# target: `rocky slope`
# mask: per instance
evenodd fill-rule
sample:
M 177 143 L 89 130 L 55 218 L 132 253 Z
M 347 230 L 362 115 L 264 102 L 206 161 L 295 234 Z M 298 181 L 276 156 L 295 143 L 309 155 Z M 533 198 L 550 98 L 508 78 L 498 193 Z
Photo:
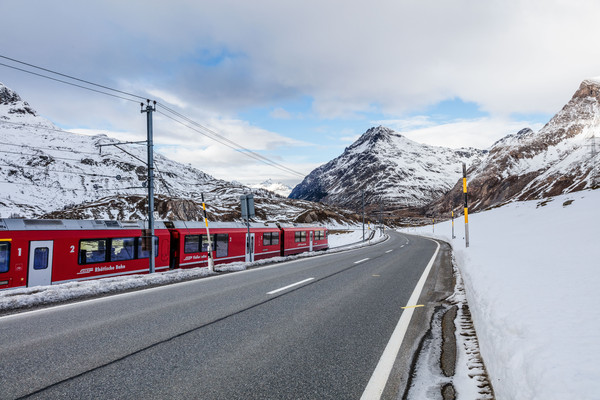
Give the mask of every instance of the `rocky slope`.
M 527 128 L 501 139 L 493 145 L 485 159 L 481 163 L 468 167 L 468 186 L 470 210 L 475 211 L 491 207 L 515 200 L 534 200 L 594 187 L 594 176 L 598 177 L 598 170 L 596 166 L 600 161 L 598 155 L 592 158 L 592 136 L 600 137 L 600 82 L 595 80 L 585 80 L 567 104 L 537 133 Z M 450 192 L 427 207 L 429 213 L 446 214 L 452 209 L 462 209 L 462 182 L 458 181 Z
M 104 135 L 88 136 L 62 131 L 38 114 L 15 92 L 0 83 L 0 219 L 15 216 L 31 218 L 81 218 L 130 220 L 146 218 L 146 147 L 132 145 L 99 147 L 106 144 L 117 144 L 115 140 Z M 180 164 L 155 152 L 155 167 L 156 219 L 201 220 L 200 193 L 204 193 L 210 218 L 214 220 L 235 220 L 240 218 L 239 196 L 252 191 L 255 195 L 257 220 L 306 222 L 325 221 L 342 223 L 358 218 L 349 212 L 305 201 L 289 200 L 263 189 L 251 189 L 242 185 L 217 179 L 188 165 Z
M 461 174 L 461 163 L 477 164 L 487 152 L 470 148 L 456 150 L 442 147 L 432 146 L 417 143 L 388 128 L 380 126 L 368 130 L 340 156 L 311 172 L 290 194 L 290 198 L 317 201 L 327 204 L 332 204 L 357 210 L 361 208 L 363 191 L 366 203 L 378 209 L 380 203 L 385 210 L 396 209 L 400 207 L 420 207 L 450 190 Z

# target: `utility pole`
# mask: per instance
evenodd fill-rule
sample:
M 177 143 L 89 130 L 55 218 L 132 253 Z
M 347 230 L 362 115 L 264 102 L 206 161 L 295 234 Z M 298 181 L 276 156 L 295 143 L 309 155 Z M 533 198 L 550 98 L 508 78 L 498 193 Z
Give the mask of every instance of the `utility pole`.
M 469 246 L 469 239 L 468 218 L 468 214 L 467 191 L 467 175 L 466 164 L 462 162 L 463 176 L 463 182 L 464 204 L 464 208 L 465 230 L 465 244 L 468 249 Z
M 147 140 L 148 164 L 147 168 L 148 172 L 148 215 L 150 243 L 149 273 L 155 273 L 155 263 L 156 251 L 154 243 L 155 232 L 154 227 L 154 177 L 153 170 L 154 172 L 153 157 L 153 137 L 152 112 L 156 111 L 156 101 L 154 101 L 153 106 L 150 104 L 150 100 L 147 100 L 147 104 L 144 110 L 144 103 L 141 103 L 141 113 L 147 113 Z

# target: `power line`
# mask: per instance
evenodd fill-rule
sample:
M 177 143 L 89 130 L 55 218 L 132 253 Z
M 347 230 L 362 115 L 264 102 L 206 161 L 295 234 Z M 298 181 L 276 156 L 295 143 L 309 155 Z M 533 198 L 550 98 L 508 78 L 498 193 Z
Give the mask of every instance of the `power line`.
M 32 154 L 26 153 L 16 152 L 5 150 L 0 150 L 0 153 L 12 154 L 24 156 L 39 157 L 48 157 L 54 159 L 60 160 L 71 161 L 81 162 L 81 159 L 76 159 L 61 157 L 52 156 L 44 154 Z
M 112 91 L 133 97 L 143 100 L 146 100 L 146 98 L 141 96 L 123 91 L 106 86 L 98 84 L 69 75 L 48 69 L 8 57 L 0 54 L 0 58 L 1 58 L 37 69 L 74 80 L 80 82 Z M 3 64 L 0 64 L 12 68 L 19 69 L 14 67 Z M 21 70 L 25 72 L 30 72 L 25 70 Z M 70 84 L 70 83 L 59 81 L 65 83 Z M 53 78 L 47 77 L 50 79 L 55 79 Z
M 0 166 L 19 169 L 18 168 L 38 170 L 48 172 L 61 173 L 74 175 L 81 176 L 85 176 L 107 178 L 112 178 L 116 179 L 116 175 L 109 175 L 99 174 L 80 172 L 67 171 L 61 170 L 49 169 L 44 167 L 24 166 L 16 166 L 4 163 L 0 163 Z
M 17 70 L 30 74 L 59 82 L 76 87 L 78 87 L 90 91 L 103 94 L 117 98 L 137 103 L 139 101 L 128 98 L 122 96 L 116 95 L 98 90 L 80 85 L 70 82 L 55 78 L 45 75 L 30 71 L 20 68 L 2 63 L 0 63 L 0 66 L 3 66 Z
M 31 186 L 43 188 L 47 188 L 56 189 L 64 191 L 90 192 L 93 191 L 104 191 L 108 192 L 129 190 L 136 189 L 143 189 L 140 187 L 116 188 L 99 188 L 101 187 L 89 189 L 83 188 L 76 188 L 60 187 L 48 185 L 43 185 L 35 183 L 15 182 L 4 181 L 0 181 L 0 183 L 18 185 L 27 186 Z M 138 196 L 145 197 L 145 194 Z M 126 195 L 131 195 L 130 193 Z

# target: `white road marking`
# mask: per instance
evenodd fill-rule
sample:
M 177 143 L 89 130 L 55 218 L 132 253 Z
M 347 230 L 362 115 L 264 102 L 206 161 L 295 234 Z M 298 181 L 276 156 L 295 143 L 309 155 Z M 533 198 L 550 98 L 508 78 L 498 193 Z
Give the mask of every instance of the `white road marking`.
M 368 260 L 371 258 L 364 258 L 366 259 L 362 259 L 354 262 L 354 264 L 358 264 Z
M 386 253 L 389 253 L 393 251 L 393 249 L 386 251 Z
M 285 290 L 295 286 L 300 285 L 315 279 L 313 278 L 310 278 L 303 280 L 289 285 L 275 290 L 271 291 L 267 293 L 269 295 L 277 293 Z
M 365 390 L 361 396 L 361 400 L 375 400 L 380 399 L 388 380 L 410 322 L 419 298 L 432 266 L 437 256 L 440 246 L 438 242 L 434 241 L 437 245 L 436 249 L 409 299 L 406 307 L 411 307 L 404 310 L 380 359 L 377 366 L 372 375 Z

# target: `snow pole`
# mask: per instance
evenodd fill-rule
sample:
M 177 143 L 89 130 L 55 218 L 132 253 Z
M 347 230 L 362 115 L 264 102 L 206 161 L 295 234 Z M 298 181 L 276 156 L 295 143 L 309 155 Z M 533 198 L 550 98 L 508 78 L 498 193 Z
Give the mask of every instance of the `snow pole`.
M 465 244 L 468 249 L 469 246 L 469 241 L 468 218 L 468 214 L 467 191 L 467 177 L 466 164 L 462 162 L 463 174 L 463 183 L 464 203 L 464 207 L 465 229 Z
M 455 238 L 454 231 L 454 213 L 455 212 L 451 211 L 452 225 L 451 223 L 452 227 L 452 236 L 451 236 L 453 240 Z
M 212 243 L 210 234 L 209 230 L 208 221 L 204 199 L 204 196 L 202 192 L 201 197 L 202 201 L 203 215 L 206 228 L 206 230 L 208 241 L 208 268 L 210 272 L 214 272 L 214 261 L 212 255 Z

